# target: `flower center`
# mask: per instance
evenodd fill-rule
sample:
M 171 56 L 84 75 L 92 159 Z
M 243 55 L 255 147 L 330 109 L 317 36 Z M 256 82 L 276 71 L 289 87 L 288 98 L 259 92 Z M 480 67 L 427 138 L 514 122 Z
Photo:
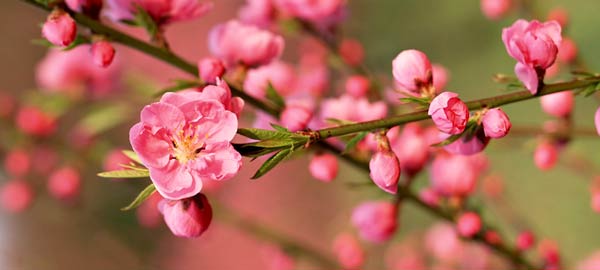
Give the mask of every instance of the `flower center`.
M 204 140 L 206 139 L 207 135 L 203 137 L 198 135 L 194 133 L 189 134 L 183 130 L 180 130 L 176 135 L 172 137 L 173 155 L 180 163 L 184 164 L 191 160 L 195 159 L 205 148 Z

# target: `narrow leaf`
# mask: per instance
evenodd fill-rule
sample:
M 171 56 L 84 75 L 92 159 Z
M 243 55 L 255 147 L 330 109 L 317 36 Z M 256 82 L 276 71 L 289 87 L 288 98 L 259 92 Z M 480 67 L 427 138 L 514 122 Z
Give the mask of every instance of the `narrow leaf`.
M 292 150 L 290 149 L 285 149 L 280 151 L 266 160 L 253 176 L 252 175 L 251 179 L 256 179 L 264 175 L 272 169 L 278 164 L 282 161 L 284 160 L 292 154 Z
M 401 103 L 402 102 L 409 103 L 415 103 L 421 105 L 429 106 L 429 105 L 431 101 L 427 98 L 408 97 L 404 97 L 406 98 L 400 98 Z
M 278 125 L 274 123 L 270 123 L 271 126 L 277 131 L 289 133 L 290 131 L 286 128 L 280 125 Z
M 257 140 L 280 139 L 284 139 L 289 137 L 292 133 L 275 130 L 269 130 L 253 128 L 241 128 L 236 132 L 239 134 L 246 137 Z
M 126 170 L 119 170 L 103 172 L 96 174 L 100 177 L 107 178 L 144 178 L 149 177 L 149 171 L 146 169 L 130 169 Z
M 368 132 L 360 132 L 349 140 L 347 143 L 345 148 L 343 152 L 344 154 L 350 152 L 354 147 L 355 149 L 356 145 L 368 135 Z
M 591 85 L 585 88 L 584 89 L 584 90 L 580 93 L 584 95 L 584 97 L 588 97 L 593 94 L 594 94 L 596 90 L 596 86 L 595 85 Z
M 144 28 L 151 37 L 155 37 L 158 32 L 158 28 L 156 24 L 153 19 L 147 11 L 140 6 L 138 4 L 136 7 L 135 21 L 137 25 Z
M 141 160 L 138 155 L 134 151 L 128 150 L 123 150 L 122 153 L 132 160 L 140 164 L 143 164 Z
M 154 184 L 149 184 L 145 189 L 140 192 L 137 196 L 128 206 L 121 208 L 122 211 L 127 211 L 136 208 L 140 205 L 156 191 Z
M 266 93 L 266 98 L 274 104 L 280 108 L 286 107 L 285 106 L 285 102 L 283 98 L 276 90 L 273 85 L 269 82 L 267 86 Z

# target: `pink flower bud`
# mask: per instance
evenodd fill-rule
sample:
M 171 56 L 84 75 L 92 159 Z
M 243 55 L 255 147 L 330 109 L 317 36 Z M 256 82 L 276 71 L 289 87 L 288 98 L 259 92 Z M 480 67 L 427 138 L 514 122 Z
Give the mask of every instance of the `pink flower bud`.
M 364 60 L 365 55 L 363 46 L 358 40 L 350 39 L 343 39 L 339 47 L 339 53 L 341 57 L 344 62 L 351 66 L 356 66 L 361 64 Z
M 515 72 L 518 77 L 532 94 L 536 94 L 538 90 L 539 82 L 543 80 L 545 70 L 552 66 L 555 61 L 562 38 L 561 35 L 561 27 L 556 21 L 552 21 L 541 23 L 536 20 L 529 22 L 521 19 L 515 22 L 512 26 L 503 29 L 502 38 L 507 51 L 509 55 L 518 61 L 515 67 Z
M 289 105 L 283 110 L 280 116 L 280 123 L 289 130 L 293 132 L 306 129 L 307 126 L 312 117 L 312 112 L 304 106 L 294 105 Z
M 469 119 L 469 110 L 464 102 L 458 98 L 458 94 L 451 92 L 444 92 L 433 99 L 429 107 L 428 113 L 439 130 L 448 134 L 459 134 L 463 132 Z
M 331 182 L 337 176 L 338 170 L 338 162 L 336 156 L 328 153 L 323 154 L 314 155 L 311 160 L 309 166 L 309 170 L 312 176 L 318 180 L 325 182 Z
M 366 202 L 361 204 L 354 209 L 351 217 L 352 223 L 359 232 L 359 235 L 365 240 L 373 242 L 383 242 L 391 238 L 397 229 L 397 223 L 396 218 L 397 218 L 395 205 L 386 201 L 380 202 Z
M 497 245 L 501 243 L 502 243 L 502 239 L 498 232 L 497 232 L 493 230 L 487 230 L 484 235 L 484 241 L 492 245 Z
M 427 230 L 425 237 L 425 247 L 435 259 L 445 262 L 453 262 L 457 260 L 464 248 L 453 226 L 447 223 L 437 223 Z
M 4 160 L 4 167 L 7 173 L 13 176 L 17 177 L 21 177 L 26 175 L 30 171 L 31 165 L 31 159 L 28 153 L 22 149 L 13 149 L 8 152 Z
M 398 54 L 392 63 L 393 71 L 393 75 L 396 82 L 403 90 L 418 94 L 425 88 L 430 87 L 432 84 L 433 76 L 431 63 L 425 54 L 420 51 L 412 49 L 413 50 L 405 50 Z
M 438 205 L 440 201 L 440 197 L 436 191 L 432 188 L 428 187 L 423 189 L 419 192 L 419 198 L 428 205 L 431 206 L 436 206 Z
M 158 192 L 155 192 L 145 201 L 136 209 L 136 217 L 140 225 L 147 228 L 155 228 L 160 225 L 162 221 L 162 217 L 158 207 L 159 204 L 163 199 Z M 215 181 L 209 181 L 212 182 L 217 182 Z
M 364 252 L 356 238 L 350 234 L 346 233 L 342 233 L 337 236 L 334 241 L 333 248 L 337 258 L 338 263 L 345 269 L 355 269 L 359 268 L 363 265 L 365 258 Z
M 551 240 L 547 239 L 542 239 L 538 245 L 538 251 L 540 255 L 548 264 L 555 265 L 559 263 L 560 263 L 561 259 L 559 250 L 558 245 L 557 243 Z
M 260 29 L 255 26 L 243 24 L 237 21 L 233 20 L 223 24 L 218 25 L 211 30 L 208 40 L 210 51 L 229 65 L 233 65 L 239 63 L 249 66 L 255 66 L 268 64 L 280 56 L 284 47 L 284 41 L 282 37 L 265 30 Z
M 545 171 L 549 170 L 554 167 L 558 159 L 558 151 L 557 146 L 553 143 L 544 141 L 539 144 L 535 150 L 534 155 L 534 163 L 540 170 Z
M 600 106 L 596 111 L 594 117 L 594 122 L 598 135 L 600 135 Z
M 225 72 L 225 68 L 223 64 L 219 59 L 211 57 L 201 59 L 198 63 L 199 77 L 204 81 L 211 84 L 215 84 L 218 78 L 222 77 Z
M 476 166 L 471 157 L 459 155 L 438 154 L 432 163 L 431 167 L 430 178 L 431 184 L 435 191 L 444 196 L 465 196 L 469 194 L 474 190 L 480 171 Z
M 487 111 L 484 115 L 482 119 L 483 128 L 486 136 L 492 138 L 501 138 L 508 134 L 512 125 L 508 116 L 502 109 L 498 108 L 494 108 Z
M 104 171 L 122 170 L 123 168 L 122 164 L 123 165 L 127 165 L 131 163 L 131 160 L 125 155 L 121 149 L 114 149 L 107 153 L 104 159 L 103 168 Z
M 296 80 L 293 68 L 289 64 L 278 61 L 273 62 L 273 63 L 249 70 L 244 81 L 244 90 L 251 96 L 261 99 L 265 98 L 269 84 L 282 96 L 287 96 L 294 91 Z
M 364 97 L 368 92 L 370 87 L 370 83 L 369 79 L 364 76 L 359 75 L 355 75 L 350 77 L 346 80 L 345 87 L 346 93 L 354 97 L 361 98 L 359 97 Z
M 0 206 L 8 212 L 13 213 L 17 213 L 21 212 L 25 210 L 31 205 L 34 195 L 32 190 L 30 186 L 27 182 L 20 180 L 10 180 L 2 185 L 0 189 Z
M 593 190 L 591 194 L 591 207 L 594 212 L 599 213 L 600 213 L 600 190 Z
M 402 242 L 404 243 L 392 245 L 386 252 L 384 259 L 388 270 L 433 270 L 426 267 L 426 259 L 418 244 L 412 242 L 404 241 Z
M 180 237 L 192 238 L 199 237 L 210 225 L 212 218 L 212 209 L 205 195 L 199 193 L 193 197 L 181 200 L 174 201 L 165 199 L 159 203 L 159 209 L 163 215 L 166 224 L 174 235 Z
M 571 112 L 573 108 L 574 104 L 574 95 L 572 91 L 564 91 L 548 95 L 542 96 L 540 99 L 541 106 L 544 112 L 550 115 L 557 117 L 564 117 L 568 116 Z
M 530 231 L 523 231 L 517 236 L 516 245 L 517 249 L 524 251 L 529 249 L 533 246 L 535 242 L 535 238 L 532 232 Z
M 560 25 L 562 28 L 566 27 L 569 21 L 569 16 L 568 12 L 564 9 L 559 7 L 551 10 L 548 14 L 547 20 L 550 21 L 557 21 Z
M 50 174 L 47 185 L 49 193 L 54 197 L 60 200 L 64 200 L 69 201 L 74 199 L 80 194 L 81 186 L 81 182 L 80 175 L 78 171 L 71 167 L 64 167 L 57 170 Z
M 429 144 L 424 135 L 422 128 L 417 123 L 408 123 L 404 128 L 399 136 L 396 140 L 390 139 L 392 143 L 392 149 L 398 158 L 401 166 L 401 170 L 409 175 L 413 175 L 422 170 L 428 160 L 429 154 Z M 390 132 L 388 132 L 388 137 L 390 137 Z M 393 132 L 393 129 L 389 130 Z
M 432 67 L 433 81 L 433 85 L 437 93 L 441 92 L 441 91 L 445 90 L 448 81 L 450 76 L 448 70 L 443 66 L 439 64 L 433 64 Z
M 69 14 L 61 10 L 55 10 L 50 13 L 47 19 L 42 28 L 42 35 L 50 42 L 56 46 L 64 47 L 69 45 L 75 40 L 77 29 L 75 21 L 71 18 Z
M 443 147 L 443 149 L 452 154 L 461 155 L 473 155 L 482 152 L 489 143 L 490 138 L 486 136 L 482 128 L 480 127 L 473 132 L 475 133 L 463 136 L 459 139 Z M 448 138 L 449 134 L 441 133 L 443 139 Z
M 570 38 L 566 37 L 564 37 L 560 45 L 558 54 L 557 56 L 559 60 L 565 63 L 572 63 L 576 59 L 578 51 L 576 43 Z
M 478 233 L 481 229 L 482 225 L 481 219 L 480 219 L 479 215 L 473 212 L 468 212 L 461 214 L 458 218 L 456 226 L 457 226 L 457 230 L 460 235 L 464 237 L 472 237 Z
M 103 0 L 65 0 L 65 2 L 69 8 L 70 9 L 77 12 L 83 13 L 93 18 L 97 18 L 99 14 L 103 4 Z
M 255 25 L 262 28 L 268 28 L 275 21 L 276 17 L 276 11 L 271 0 L 248 0 L 244 6 L 238 11 L 238 16 L 242 22 Z
M 16 124 L 19 129 L 23 132 L 29 135 L 33 135 L 43 137 L 48 136 L 54 133 L 56 129 L 56 121 L 54 118 L 43 112 L 39 109 L 34 107 L 22 107 L 18 112 L 16 116 Z
M 481 9 L 484 15 L 488 18 L 492 20 L 498 20 L 504 17 L 510 10 L 512 6 L 512 0 L 481 0 Z
M 113 61 L 115 53 L 115 50 L 109 41 L 102 40 L 93 43 L 91 47 L 91 52 L 94 64 L 99 67 L 105 68 L 109 66 Z
M 394 195 L 397 191 L 400 174 L 400 164 L 395 154 L 391 151 L 387 150 L 377 151 L 372 157 L 369 164 L 370 173 L 370 177 L 377 186 L 383 190 Z

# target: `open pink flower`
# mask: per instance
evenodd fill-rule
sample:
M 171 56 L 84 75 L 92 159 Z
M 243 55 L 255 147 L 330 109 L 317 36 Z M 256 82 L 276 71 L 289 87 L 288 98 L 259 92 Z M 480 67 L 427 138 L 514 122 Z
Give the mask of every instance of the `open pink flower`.
M 108 9 L 105 14 L 114 21 L 126 20 L 130 20 L 134 18 L 138 7 L 146 11 L 158 25 L 162 25 L 175 22 L 189 20 L 197 18 L 205 14 L 212 9 L 212 3 L 202 3 L 197 0 L 107 0 L 106 2 Z
M 459 134 L 463 132 L 469 118 L 469 111 L 465 103 L 458 98 L 458 94 L 451 92 L 444 92 L 434 98 L 429 107 L 428 113 L 439 130 L 448 134 Z
M 481 169 L 476 165 L 474 158 L 470 156 L 439 154 L 434 160 L 431 166 L 430 179 L 433 189 L 441 195 L 448 196 L 465 196 L 474 191 Z
M 422 52 L 417 50 L 412 49 L 410 50 L 405 50 L 398 54 L 392 63 L 393 71 L 393 75 L 396 82 L 402 89 L 413 93 L 418 94 L 433 84 L 433 78 L 432 67 L 430 62 L 426 55 Z
M 149 171 L 151 179 L 162 196 L 168 199 L 177 200 L 194 196 L 201 191 L 203 181 L 217 181 L 229 179 L 237 173 L 241 165 L 241 155 L 234 150 L 230 142 L 236 134 L 238 124 L 236 115 L 224 107 L 222 103 L 214 99 L 199 98 L 203 93 L 189 91 L 176 93 L 168 93 L 163 96 L 160 101 L 146 106 L 141 112 L 141 121 L 132 127 L 130 131 L 130 141 L 133 148 Z
M 530 22 L 523 20 L 518 20 L 510 27 L 504 29 L 502 35 L 503 42 L 509 55 L 518 61 L 515 67 L 515 72 L 517 76 L 524 84 L 527 89 L 533 94 L 537 93 L 540 83 L 543 79 L 546 70 L 555 62 L 562 38 L 561 35 L 561 27 L 559 23 L 555 21 L 551 21 L 543 23 L 536 20 Z

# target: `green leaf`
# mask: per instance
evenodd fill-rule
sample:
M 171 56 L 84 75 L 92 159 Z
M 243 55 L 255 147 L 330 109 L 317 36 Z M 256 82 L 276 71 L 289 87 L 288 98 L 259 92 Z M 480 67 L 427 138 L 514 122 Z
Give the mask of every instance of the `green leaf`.
M 129 111 L 125 105 L 110 104 L 105 106 L 93 109 L 89 112 L 78 122 L 77 126 L 83 130 L 87 131 L 92 135 L 96 135 L 111 129 L 123 123 L 128 120 L 124 115 L 129 115 Z
M 589 85 L 580 92 L 580 94 L 584 95 L 584 97 L 588 97 L 595 93 L 596 91 L 596 85 Z
M 128 206 L 121 208 L 122 211 L 127 211 L 136 208 L 140 205 L 156 191 L 154 184 L 149 184 L 145 189 L 140 192 L 137 196 Z
M 288 138 L 290 137 L 292 133 L 290 132 L 286 132 L 278 130 L 269 130 L 253 128 L 239 128 L 237 132 L 239 134 L 246 137 L 257 140 L 279 139 L 283 139 Z
M 140 6 L 136 4 L 136 11 L 134 19 L 135 24 L 138 26 L 143 27 L 146 31 L 151 37 L 155 37 L 157 35 L 158 31 L 158 27 L 156 23 L 147 11 Z
M 134 169 L 130 167 L 130 169 L 117 170 L 113 171 L 102 172 L 97 174 L 99 177 L 108 178 L 145 178 L 150 176 L 149 171 L 146 169 Z
M 284 160 L 291 155 L 293 151 L 290 147 L 289 149 L 285 149 L 278 152 L 266 160 L 262 165 L 252 177 L 251 179 L 256 179 L 264 175 L 272 169 L 278 164 Z
M 174 92 L 183 90 L 196 87 L 200 87 L 203 86 L 203 83 L 197 80 L 176 80 L 174 85 L 163 89 L 154 94 L 154 97 L 159 97 L 168 92 Z
M 291 132 L 286 128 L 280 125 L 274 124 L 275 123 L 270 123 L 271 126 L 277 131 L 289 133 Z
M 274 104 L 279 108 L 281 108 L 285 107 L 285 102 L 283 98 L 276 90 L 270 81 L 267 86 L 266 93 L 266 98 Z
M 48 48 L 54 48 L 55 46 L 50 42 L 46 39 L 41 38 L 37 39 L 32 39 L 31 42 L 32 44 L 37 45 Z
M 355 148 L 358 143 L 366 137 L 369 133 L 369 132 L 364 131 L 357 134 L 348 141 L 345 148 L 343 152 L 344 154 L 349 152 L 354 148 Z
M 251 144 L 234 144 L 236 143 L 232 144 L 235 150 L 239 152 L 242 156 L 250 157 L 254 157 L 254 158 L 262 156 L 279 150 L 278 148 L 270 148 L 258 147 Z
M 144 164 L 141 161 L 141 160 L 138 155 L 134 151 L 128 150 L 123 150 L 122 153 L 132 160 L 140 164 Z

